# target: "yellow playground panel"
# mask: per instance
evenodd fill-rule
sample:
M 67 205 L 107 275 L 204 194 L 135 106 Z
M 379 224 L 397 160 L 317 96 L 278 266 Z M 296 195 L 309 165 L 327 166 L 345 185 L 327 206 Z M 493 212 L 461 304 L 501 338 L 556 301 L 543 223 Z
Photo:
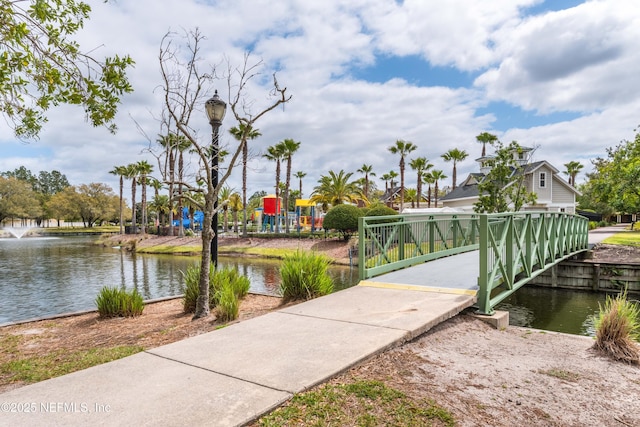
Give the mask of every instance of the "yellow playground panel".
M 313 231 L 318 228 L 322 228 L 322 218 L 315 218 L 315 211 L 316 203 L 308 199 L 296 199 L 296 214 L 297 224 L 298 230 L 303 229 L 310 229 Z M 311 215 L 301 215 L 301 209 L 309 206 Z

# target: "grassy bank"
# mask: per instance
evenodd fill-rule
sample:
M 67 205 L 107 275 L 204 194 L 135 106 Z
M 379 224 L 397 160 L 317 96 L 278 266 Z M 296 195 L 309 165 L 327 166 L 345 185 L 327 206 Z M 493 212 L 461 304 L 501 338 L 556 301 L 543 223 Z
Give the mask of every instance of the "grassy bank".
M 616 234 L 604 240 L 602 243 L 608 244 L 629 246 L 640 247 L 640 231 L 625 231 Z
M 119 226 L 96 226 L 94 227 L 54 227 L 34 228 L 33 231 L 39 234 L 51 236 L 80 235 L 90 235 L 111 234 L 115 234 L 119 233 Z

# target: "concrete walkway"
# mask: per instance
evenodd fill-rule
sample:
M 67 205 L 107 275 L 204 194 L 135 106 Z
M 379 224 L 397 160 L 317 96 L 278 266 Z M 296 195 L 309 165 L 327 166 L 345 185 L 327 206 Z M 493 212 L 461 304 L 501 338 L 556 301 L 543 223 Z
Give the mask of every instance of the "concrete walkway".
M 357 286 L 336 293 L 235 324 L 219 330 L 160 347 L 112 362 L 0 394 L 0 425 L 15 426 L 185 426 L 234 426 L 246 424 L 283 403 L 297 393 L 325 381 L 368 358 L 417 336 L 473 304 L 476 297 L 469 295 L 390 289 L 379 287 Z
M 607 238 L 619 233 L 629 231 L 625 229 L 630 225 L 628 224 L 618 224 L 613 226 L 603 227 L 588 231 L 588 242 L 590 246 L 600 243 Z

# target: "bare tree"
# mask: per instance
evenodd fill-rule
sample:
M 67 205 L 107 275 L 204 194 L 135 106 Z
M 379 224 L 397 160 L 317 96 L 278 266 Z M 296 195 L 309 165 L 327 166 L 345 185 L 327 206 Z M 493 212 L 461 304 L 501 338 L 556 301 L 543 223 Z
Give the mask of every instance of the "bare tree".
M 202 235 L 202 252 L 200 268 L 199 292 L 194 319 L 209 316 L 209 267 L 211 263 L 211 243 L 217 230 L 213 230 L 211 225 L 219 192 L 225 184 L 238 160 L 247 139 L 242 139 L 236 146 L 227 148 L 231 157 L 227 168 L 221 174 L 215 187 L 213 176 L 216 171 L 211 170 L 211 162 L 214 152 L 213 141 L 208 138 L 200 138 L 197 130 L 191 123 L 193 113 L 198 111 L 201 115 L 194 120 L 200 125 L 204 116 L 203 107 L 206 99 L 213 93 L 212 86 L 217 80 L 225 80 L 228 89 L 229 109 L 238 123 L 252 128 L 258 119 L 291 99 L 286 93 L 286 88 L 281 88 L 274 73 L 270 96 L 266 105 L 258 113 L 252 114 L 255 103 L 248 93 L 248 83 L 254 78 L 258 76 L 263 65 L 262 60 L 252 64 L 249 53 L 245 54 L 243 63 L 238 67 L 233 67 L 228 58 L 226 70 L 220 76 L 215 68 L 209 73 L 202 72 L 200 46 L 204 38 L 198 29 L 185 35 L 187 56 L 174 43 L 175 37 L 174 33 L 168 33 L 163 37 L 160 48 L 159 59 L 163 84 L 164 110 L 162 125 L 168 135 L 174 128 L 176 133 L 189 141 L 197 161 L 197 173 L 192 182 L 185 176 L 180 184 L 186 187 L 188 191 L 185 196 L 192 203 L 202 209 L 204 216 Z M 203 194 L 205 204 L 189 196 L 190 192 Z

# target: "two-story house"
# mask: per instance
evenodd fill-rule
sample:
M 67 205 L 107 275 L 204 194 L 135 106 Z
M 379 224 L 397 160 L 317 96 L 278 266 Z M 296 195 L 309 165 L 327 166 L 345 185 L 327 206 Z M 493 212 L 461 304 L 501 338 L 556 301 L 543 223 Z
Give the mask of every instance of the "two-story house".
M 531 210 L 576 213 L 576 196 L 581 194 L 559 175 L 559 170 L 546 161 L 530 162 L 533 149 L 524 147 L 519 151 L 514 153 L 514 158 L 519 165 L 525 167 L 521 172 L 514 168 L 514 179 L 516 173 L 524 173 L 524 184 L 529 192 L 533 192 L 538 196 L 535 204 L 525 205 L 521 210 Z M 474 204 L 479 200 L 478 184 L 482 182 L 490 170 L 494 160 L 493 156 L 487 156 L 476 159 L 480 166 L 480 172 L 471 174 L 455 189 L 441 199 L 443 206 L 461 209 L 465 211 L 473 211 Z

